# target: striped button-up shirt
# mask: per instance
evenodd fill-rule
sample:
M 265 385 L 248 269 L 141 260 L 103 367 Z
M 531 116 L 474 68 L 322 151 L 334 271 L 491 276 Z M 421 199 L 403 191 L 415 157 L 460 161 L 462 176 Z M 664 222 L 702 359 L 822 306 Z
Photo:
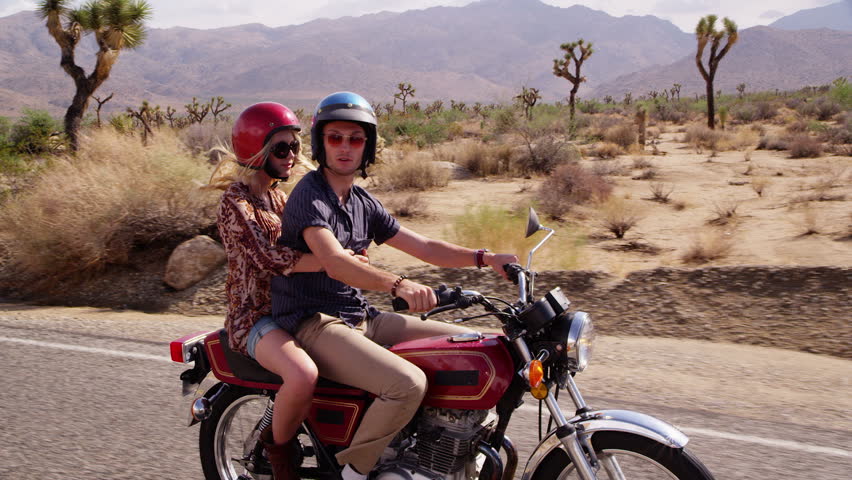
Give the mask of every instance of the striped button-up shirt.
M 400 228 L 399 224 L 375 197 L 359 186 L 353 186 L 346 204 L 341 204 L 320 170 L 308 173 L 296 186 L 289 196 L 282 219 L 282 234 L 278 243 L 302 252 L 311 253 L 302 234 L 306 228 L 316 226 L 325 228 L 331 231 L 343 247 L 358 252 L 369 247 L 371 243 L 381 244 L 396 235 Z M 352 325 L 359 324 L 366 316 L 373 317 L 379 313 L 364 297 L 360 290 L 330 277 L 324 272 L 294 273 L 289 276 L 278 276 L 272 279 L 272 312 L 276 321 L 291 333 L 295 332 L 301 322 L 317 313 L 322 313 L 340 318 Z

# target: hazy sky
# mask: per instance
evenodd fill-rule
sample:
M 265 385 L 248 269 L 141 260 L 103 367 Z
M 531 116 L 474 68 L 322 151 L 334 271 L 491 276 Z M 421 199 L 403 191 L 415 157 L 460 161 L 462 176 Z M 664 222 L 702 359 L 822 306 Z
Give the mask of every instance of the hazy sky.
M 396 11 L 426 8 L 439 5 L 458 6 L 469 4 L 472 0 L 297 0 L 147 0 L 154 10 L 154 16 L 150 23 L 152 27 L 162 28 L 176 26 L 199 28 L 211 28 L 249 23 L 261 23 L 271 27 L 303 23 L 318 18 L 336 18 L 349 15 L 355 16 L 387 10 Z M 591 0 L 580 2 L 573 0 L 541 0 L 548 4 L 565 7 L 579 3 L 593 9 L 600 10 L 614 16 L 650 14 L 671 21 L 686 32 L 694 32 L 695 25 L 702 16 L 713 13 L 721 17 L 727 16 L 736 22 L 741 29 L 757 25 L 766 25 L 781 17 L 803 9 L 818 7 L 838 2 L 838 0 Z M 37 2 L 33 0 L 0 0 L 0 17 L 24 10 L 33 10 Z M 79 5 L 84 2 L 71 0 L 73 5 Z

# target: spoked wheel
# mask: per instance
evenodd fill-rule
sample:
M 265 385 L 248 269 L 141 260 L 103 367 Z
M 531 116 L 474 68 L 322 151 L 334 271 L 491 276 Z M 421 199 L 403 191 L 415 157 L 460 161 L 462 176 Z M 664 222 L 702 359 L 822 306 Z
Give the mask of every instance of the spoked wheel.
M 212 416 L 201 423 L 199 444 L 202 467 L 206 480 L 235 480 L 240 479 L 271 480 L 272 476 L 266 461 L 257 457 L 262 453 L 258 442 L 259 432 L 257 426 L 271 400 L 269 397 L 242 390 L 233 389 L 223 394 L 222 398 L 216 403 Z
M 623 432 L 596 432 L 591 441 L 601 466 L 597 474 L 598 479 L 619 480 L 627 479 L 632 480 L 670 479 L 677 480 L 713 480 L 714 478 L 707 468 L 688 450 L 668 447 L 648 438 Z M 560 448 L 553 451 L 542 461 L 531 480 L 571 480 L 580 478 L 577 473 L 566 452 Z

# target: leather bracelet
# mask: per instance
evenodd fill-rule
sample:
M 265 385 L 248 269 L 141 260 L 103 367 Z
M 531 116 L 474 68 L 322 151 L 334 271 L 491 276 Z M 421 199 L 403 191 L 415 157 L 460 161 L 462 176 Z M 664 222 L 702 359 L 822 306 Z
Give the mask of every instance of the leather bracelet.
M 480 249 L 475 251 L 475 264 L 480 270 L 483 266 L 487 266 L 484 262 L 484 257 L 485 253 L 489 251 L 488 249 Z
M 392 288 L 390 293 L 392 297 L 397 297 L 396 292 L 396 290 L 400 283 L 404 280 L 408 278 L 407 276 L 403 274 L 398 277 L 393 284 Z

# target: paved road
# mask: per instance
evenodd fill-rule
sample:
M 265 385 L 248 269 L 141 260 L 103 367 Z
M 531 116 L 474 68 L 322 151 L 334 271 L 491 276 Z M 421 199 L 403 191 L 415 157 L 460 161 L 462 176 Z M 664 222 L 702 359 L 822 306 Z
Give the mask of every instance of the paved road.
M 178 376 L 184 367 L 168 361 L 167 342 L 184 334 L 219 327 L 221 318 L 146 315 L 142 313 L 0 305 L 0 479 L 201 479 L 197 453 L 197 427 L 183 428 L 188 401 L 181 398 Z M 675 424 L 691 437 L 690 447 L 719 478 L 789 478 L 848 479 L 852 466 L 852 390 L 849 383 L 852 361 L 764 348 L 675 340 L 609 337 L 598 340 L 598 351 L 588 372 L 578 376 L 578 383 L 593 407 L 637 409 Z M 536 406 L 531 399 L 514 417 L 509 434 L 519 449 L 521 468 L 537 440 Z

